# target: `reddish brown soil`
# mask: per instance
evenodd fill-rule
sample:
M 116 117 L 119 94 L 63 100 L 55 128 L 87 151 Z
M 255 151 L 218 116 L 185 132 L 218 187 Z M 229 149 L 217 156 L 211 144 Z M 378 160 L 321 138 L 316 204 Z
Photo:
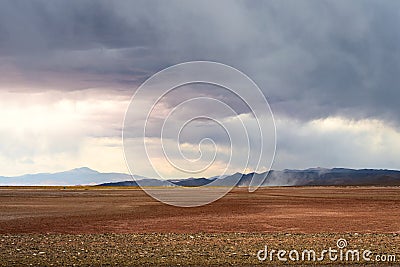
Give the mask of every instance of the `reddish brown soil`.
M 211 204 L 195 208 L 181 208 L 165 205 L 147 196 L 143 191 L 135 189 L 77 190 L 43 189 L 0 189 L 0 233 L 70 233 L 74 234 L 83 233 L 188 233 L 203 232 L 207 233 L 236 232 L 261 233 L 345 233 L 349 232 L 364 233 L 400 233 L 400 187 L 293 187 L 289 188 L 262 188 L 251 194 L 244 188 L 234 190 L 223 198 Z

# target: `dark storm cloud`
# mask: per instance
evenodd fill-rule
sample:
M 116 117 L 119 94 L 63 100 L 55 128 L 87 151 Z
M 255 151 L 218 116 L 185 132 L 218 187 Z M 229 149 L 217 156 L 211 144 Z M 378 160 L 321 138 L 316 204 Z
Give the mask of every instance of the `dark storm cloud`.
M 108 1 L 3 1 L 0 4 L 0 54 L 3 64 L 16 67 L 20 71 L 23 81 L 36 87 L 74 90 L 113 84 L 125 84 L 129 86 L 136 85 L 147 77 L 149 70 L 153 71 L 155 64 L 153 56 L 149 51 L 153 51 L 152 47 L 159 42 L 159 36 L 149 21 L 139 15 L 150 13 L 151 5 L 144 5 L 139 2 L 131 3 L 130 8 L 130 16 L 126 17 L 118 13 L 123 9 L 121 1 L 118 5 Z M 8 83 L 13 83 L 5 78 Z
M 0 6 L 0 51 L 3 61 L 16 67 L 25 78 L 25 82 L 44 83 L 50 79 L 58 80 L 51 83 L 52 87 L 67 90 L 113 84 L 130 90 L 150 75 L 172 64 L 192 60 L 211 60 L 229 64 L 243 71 L 255 80 L 267 96 L 275 113 L 306 120 L 338 115 L 356 119 L 372 117 L 400 123 L 400 108 L 398 104 L 400 77 L 400 33 L 397 28 L 400 23 L 400 1 L 212 1 L 208 2 L 184 1 L 1 1 Z M 64 73 L 59 78 L 56 73 Z
M 2 1 L 0 12 L 1 30 L 2 36 L 1 40 L 2 54 L 18 54 L 47 53 L 53 50 L 82 50 L 94 48 L 120 48 L 146 46 L 156 41 L 156 37 L 147 21 L 143 21 L 139 18 L 135 20 L 135 12 L 129 22 L 117 14 L 117 7 L 108 1 L 18 1 Z M 137 5 L 132 5 L 133 11 Z

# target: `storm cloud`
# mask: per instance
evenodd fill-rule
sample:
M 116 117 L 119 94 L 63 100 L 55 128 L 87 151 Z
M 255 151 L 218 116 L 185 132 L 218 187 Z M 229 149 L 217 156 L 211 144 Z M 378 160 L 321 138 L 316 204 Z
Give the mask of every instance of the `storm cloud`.
M 19 95 L 21 100 L 33 93 L 63 96 L 53 99 L 46 96 L 44 106 L 64 98 L 73 103 L 98 98 L 109 100 L 108 104 L 93 106 L 84 121 L 93 127 L 83 127 L 82 136 L 93 138 L 119 138 L 118 126 L 129 99 L 139 85 L 153 74 L 171 65 L 187 61 L 208 60 L 228 64 L 244 72 L 256 82 L 267 98 L 277 120 L 278 149 L 276 168 L 325 166 L 368 167 L 374 165 L 373 161 L 386 153 L 388 160 L 378 160 L 384 168 L 400 168 L 394 159 L 400 155 L 393 152 L 390 143 L 381 142 L 378 150 L 363 150 L 355 140 L 349 141 L 348 137 L 364 136 L 368 142 L 391 135 L 392 142 L 398 142 L 400 120 L 399 89 L 400 79 L 400 1 L 281 1 L 56 1 L 0 1 L 0 88 L 5 98 L 12 94 Z M 234 96 L 203 86 L 200 94 L 222 99 L 241 112 L 246 114 Z M 165 108 L 172 108 L 183 99 L 191 97 L 197 91 L 186 88 L 177 96 L 165 97 Z M 327 143 L 348 149 L 346 158 L 341 157 L 343 151 L 333 150 L 322 159 L 318 156 L 325 153 Z M 337 127 L 330 132 L 316 130 L 316 124 L 324 125 L 327 120 Z M 195 144 L 200 136 L 187 134 L 185 142 Z M 43 138 L 55 138 L 53 132 L 50 137 L 43 130 Z M 9 135 L 10 127 L 5 127 L 3 136 Z M 361 127 L 362 133 L 353 130 L 354 125 Z M 94 127 L 96 131 L 86 129 Z M 114 171 L 122 171 L 120 167 Z

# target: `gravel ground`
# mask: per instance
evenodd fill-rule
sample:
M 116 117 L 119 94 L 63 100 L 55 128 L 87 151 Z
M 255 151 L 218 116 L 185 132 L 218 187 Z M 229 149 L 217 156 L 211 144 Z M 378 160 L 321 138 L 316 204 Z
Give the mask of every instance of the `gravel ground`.
M 344 238 L 347 242 L 347 246 L 342 250 L 357 249 L 361 252 L 367 249 L 372 251 L 371 260 L 377 255 L 396 255 L 398 261 L 385 264 L 395 266 L 400 263 L 400 234 L 266 234 L 234 233 L 216 234 L 206 233 L 184 234 L 148 234 L 84 234 L 80 235 L 60 234 L 32 234 L 0 235 L 0 266 L 159 266 L 228 266 L 278 265 L 283 263 L 275 255 L 273 261 L 267 260 L 263 261 L 257 260 L 257 252 L 267 245 L 269 249 L 281 249 L 289 251 L 295 249 L 301 252 L 305 249 L 315 250 L 318 257 L 323 249 L 337 249 L 337 239 Z M 320 264 L 343 265 L 348 264 L 371 265 L 378 265 L 376 261 L 367 262 L 362 260 L 358 262 L 347 261 L 329 261 L 327 254 L 323 262 L 287 260 L 286 264 Z

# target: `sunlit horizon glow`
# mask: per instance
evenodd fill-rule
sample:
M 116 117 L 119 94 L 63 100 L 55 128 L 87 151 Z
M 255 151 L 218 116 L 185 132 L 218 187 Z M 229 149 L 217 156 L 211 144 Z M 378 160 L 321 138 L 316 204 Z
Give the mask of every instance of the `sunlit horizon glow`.
M 0 162 L 1 176 L 17 176 L 29 173 L 58 172 L 85 166 L 101 172 L 113 172 L 128 173 L 123 154 L 121 131 L 124 113 L 130 100 L 118 96 L 113 99 L 110 95 L 102 97 L 79 98 L 75 93 L 68 97 L 69 93 L 45 92 L 33 96 L 28 93 L 8 93 L 1 93 L 0 104 L 4 108 L 0 119 L 1 137 L 2 141 Z M 376 119 L 349 119 L 340 116 L 317 119 L 304 123 L 284 116 L 276 116 L 278 136 L 278 153 L 272 169 L 304 169 L 312 167 L 335 167 L 400 169 L 396 159 L 400 149 L 400 132 L 394 127 Z M 187 177 L 210 177 L 220 175 L 225 162 L 217 162 L 205 172 L 198 175 L 189 173 Z M 177 178 L 176 173 L 161 155 L 157 166 L 164 166 L 165 178 Z M 182 143 L 181 147 L 184 153 L 198 153 L 198 144 Z M 322 150 L 318 149 L 335 141 L 334 149 Z M 219 151 L 229 155 L 229 148 L 219 145 Z M 228 175 L 242 170 L 233 167 L 227 170 Z M 214 147 L 207 145 L 201 148 L 210 153 Z M 307 152 L 294 157 L 296 150 Z M 154 143 L 154 149 L 159 150 L 157 139 Z M 136 164 L 140 164 L 142 156 L 138 155 Z M 358 157 L 354 159 L 352 153 L 357 153 Z M 249 167 L 245 172 L 254 171 Z M 145 172 L 136 175 L 146 176 Z M 205 162 L 197 162 L 201 165 Z

